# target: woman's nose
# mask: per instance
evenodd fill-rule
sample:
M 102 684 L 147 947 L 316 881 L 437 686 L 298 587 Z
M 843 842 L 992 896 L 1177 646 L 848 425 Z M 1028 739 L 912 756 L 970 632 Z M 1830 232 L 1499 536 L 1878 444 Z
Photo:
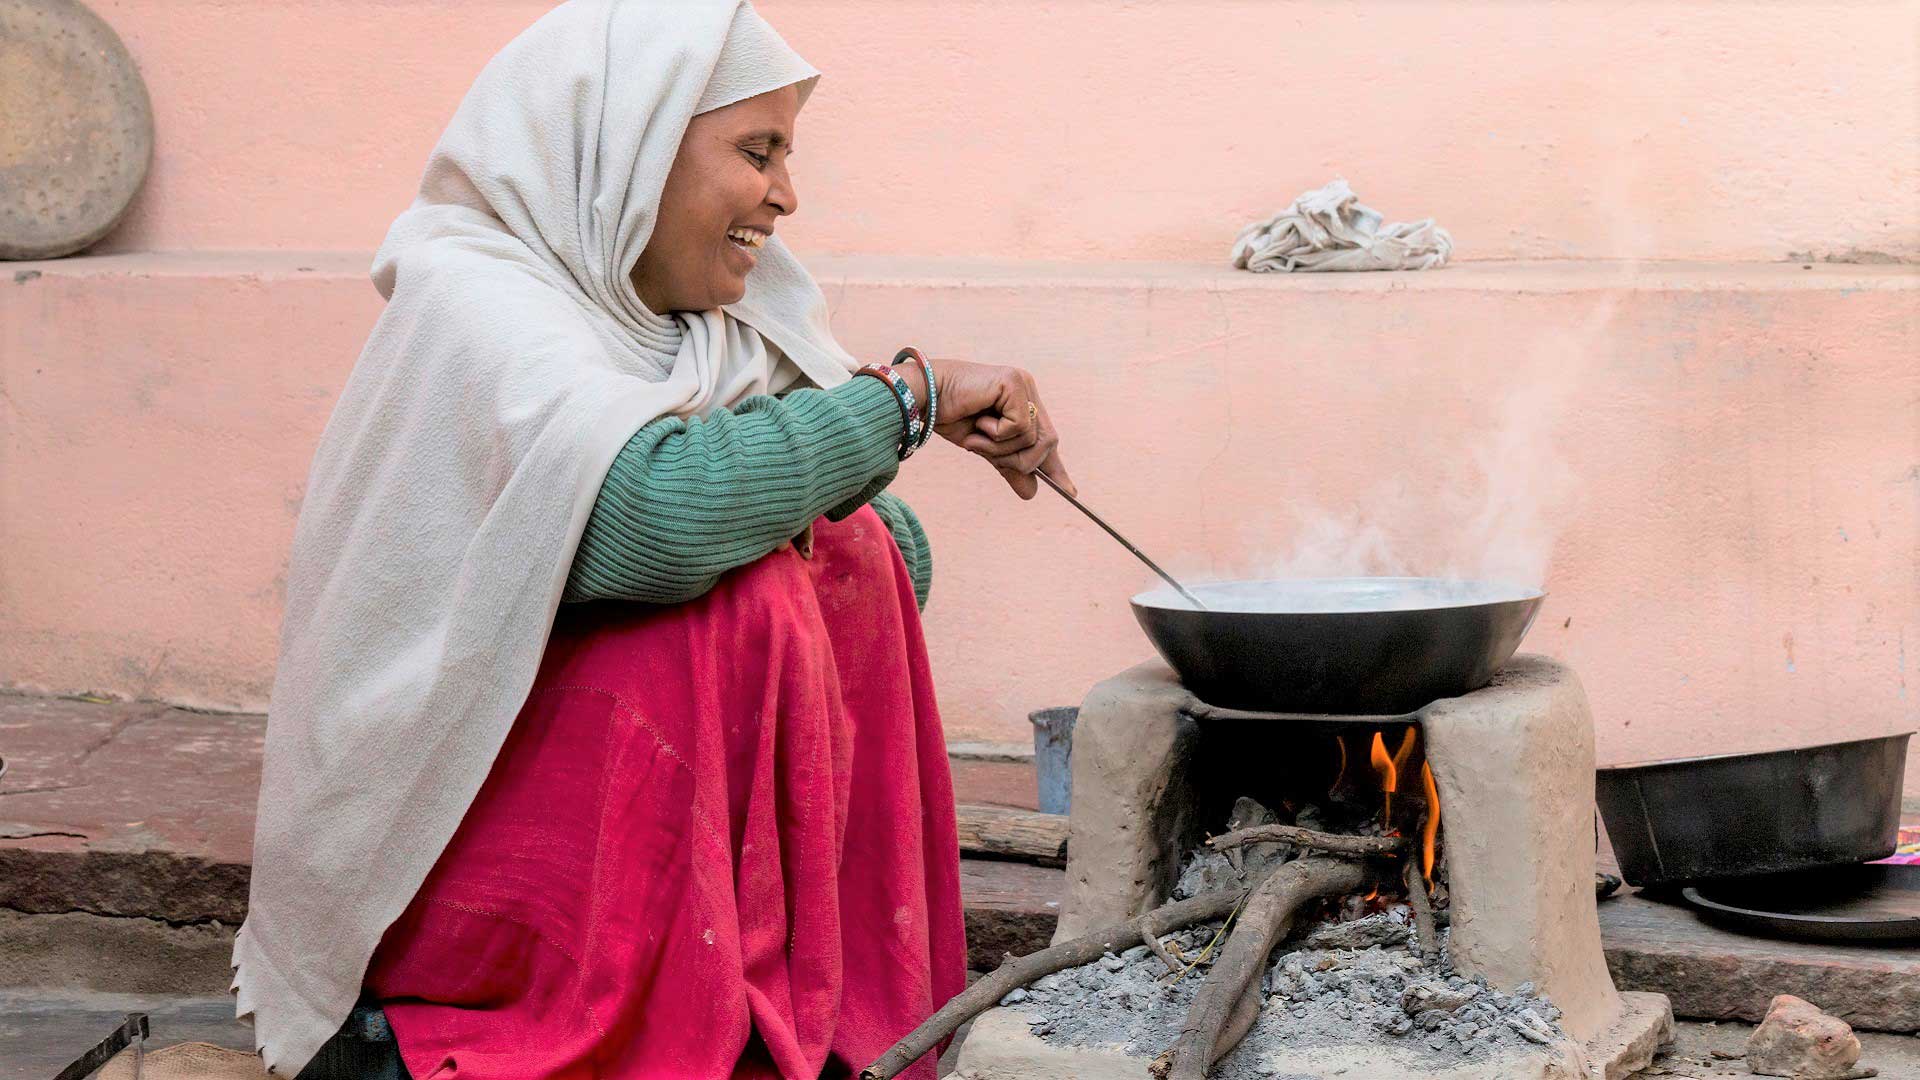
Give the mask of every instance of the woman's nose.
M 771 181 L 766 201 L 773 206 L 780 215 L 791 215 L 797 212 L 798 204 L 797 192 L 785 163 L 781 162 L 770 171 Z

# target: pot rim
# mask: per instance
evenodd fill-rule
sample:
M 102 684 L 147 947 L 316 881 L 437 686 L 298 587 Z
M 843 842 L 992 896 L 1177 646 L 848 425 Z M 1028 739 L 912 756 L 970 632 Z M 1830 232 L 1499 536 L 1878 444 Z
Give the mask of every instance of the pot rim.
M 1195 583 L 1189 587 L 1205 601 L 1209 587 L 1228 586 L 1284 586 L 1297 588 L 1303 585 L 1394 584 L 1413 586 L 1465 586 L 1499 591 L 1498 595 L 1487 595 L 1450 602 L 1440 601 L 1402 607 L 1372 607 L 1337 610 L 1250 610 L 1220 607 L 1199 611 L 1183 600 L 1171 587 L 1162 585 L 1136 593 L 1129 601 L 1136 609 L 1206 614 L 1302 616 L 1332 615 L 1337 616 L 1404 614 L 1415 612 L 1453 610 L 1542 601 L 1549 594 L 1544 589 L 1485 579 L 1381 575 L 1354 575 L 1350 576 L 1324 577 L 1223 579 Z
M 1622 774 L 1632 772 L 1643 772 L 1702 763 L 1743 759 L 1750 760 L 1776 755 L 1782 755 L 1910 738 L 1920 731 L 1909 730 L 1879 735 L 1759 751 L 1743 751 L 1637 761 L 1597 766 L 1596 771 L 1603 774 Z

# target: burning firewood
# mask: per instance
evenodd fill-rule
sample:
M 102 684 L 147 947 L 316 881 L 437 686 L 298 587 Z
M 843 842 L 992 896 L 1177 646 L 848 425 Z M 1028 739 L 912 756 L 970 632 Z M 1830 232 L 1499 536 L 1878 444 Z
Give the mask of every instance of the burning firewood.
M 1159 1080 L 1202 1080 L 1213 1063 L 1234 1049 L 1256 1024 L 1264 1001 L 1260 978 L 1271 953 L 1288 935 L 1295 920 L 1317 899 L 1358 893 L 1392 871 L 1382 866 L 1384 857 L 1404 856 L 1404 873 L 1422 953 L 1438 947 L 1420 852 L 1409 837 L 1344 835 L 1274 822 L 1274 814 L 1250 798 L 1237 800 L 1227 833 L 1206 841 L 1219 867 L 1197 859 L 1183 872 L 1180 889 L 1195 895 L 1047 949 L 1007 961 L 956 997 L 860 1073 L 861 1080 L 891 1080 L 972 1018 L 1043 978 L 1143 944 L 1173 972 L 1183 976 L 1210 960 L 1175 1043 L 1150 1066 Z M 1162 938 L 1173 931 L 1223 917 L 1227 922 L 1197 958 L 1178 957 Z M 1315 853 L 1285 861 L 1296 849 Z M 1234 884 L 1220 880 L 1230 868 Z
M 1415 922 L 1415 937 L 1414 946 L 1419 956 L 1429 961 L 1438 956 L 1440 950 L 1432 901 L 1419 864 L 1408 858 L 1403 869 L 1403 882 L 1407 891 L 1409 905 L 1413 913 Z
M 1227 916 L 1248 896 L 1246 890 L 1219 890 L 1162 906 L 1126 922 L 1097 929 L 1091 933 L 1018 958 L 1010 958 L 953 999 L 859 1074 L 862 1080 L 891 1080 L 973 1017 L 990 1008 L 1015 989 L 1023 988 L 1050 974 L 1097 960 L 1106 953 L 1120 951 L 1147 942 L 1157 942 L 1160 936 L 1193 924 Z
M 1188 1011 L 1182 1031 L 1173 1046 L 1152 1063 L 1151 1072 L 1159 1080 L 1203 1080 L 1213 1062 L 1233 1048 L 1251 1027 L 1258 1010 L 1258 979 L 1274 946 L 1284 939 L 1299 911 L 1313 899 L 1358 891 L 1375 872 L 1363 863 L 1339 856 L 1313 855 L 1285 864 L 1262 879 L 1249 894 L 1234 929 Z M 1242 1000 L 1250 996 L 1254 999 L 1251 1009 L 1243 1009 Z
M 1234 831 L 1206 840 L 1207 845 L 1217 850 L 1234 848 L 1255 843 L 1284 842 L 1306 849 L 1339 854 L 1368 856 L 1395 854 L 1408 848 L 1408 839 L 1397 836 L 1358 836 L 1327 833 L 1290 825 L 1270 824 Z

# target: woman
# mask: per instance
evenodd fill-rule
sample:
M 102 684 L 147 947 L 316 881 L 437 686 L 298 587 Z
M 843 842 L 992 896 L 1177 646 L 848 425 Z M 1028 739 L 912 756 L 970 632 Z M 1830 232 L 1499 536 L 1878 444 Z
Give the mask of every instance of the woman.
M 412 1077 L 816 1077 L 855 1071 L 960 989 L 965 978 L 952 795 L 918 620 L 929 568 L 925 539 L 905 503 L 881 493 L 928 427 L 988 460 L 1026 498 L 1041 467 L 1067 482 L 1047 414 L 1025 372 L 950 359 L 861 368 L 830 336 L 820 293 L 773 232 L 799 205 L 788 169 L 797 114 L 818 75 L 740 0 L 575 0 L 544 17 L 487 65 L 434 151 L 414 205 L 394 223 L 373 270 L 388 303 L 321 439 L 296 533 L 260 801 L 250 914 L 235 946 L 235 992 L 269 1066 L 282 1075 L 401 1075 L 399 1062 L 342 1064 L 352 1047 L 389 1024 Z

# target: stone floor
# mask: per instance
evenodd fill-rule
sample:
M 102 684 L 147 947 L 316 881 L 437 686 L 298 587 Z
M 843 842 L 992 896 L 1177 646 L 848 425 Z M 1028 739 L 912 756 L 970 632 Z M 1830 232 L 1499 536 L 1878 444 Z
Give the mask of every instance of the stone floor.
M 183 996 L 122 994 L 77 990 L 0 989 L 0 1080 L 49 1080 L 68 1064 L 115 1030 L 130 1011 L 149 1014 L 150 1048 L 196 1041 L 240 1049 L 251 1049 L 251 1029 L 234 1020 L 232 999 L 227 996 Z
M 1715 1023 L 1683 1021 L 1678 1024 L 1674 1048 L 1656 1058 L 1652 1067 L 1636 1075 L 1632 1080 L 1653 1080 L 1657 1078 L 1696 1078 L 1700 1080 L 1753 1076 L 1741 1058 L 1753 1025 L 1736 1022 Z M 1880 1080 L 1920 1080 L 1920 1036 L 1864 1032 L 1858 1034 L 1864 1048 L 1860 1065 L 1878 1067 Z
M 236 1049 L 251 1049 L 251 1028 L 234 1020 L 232 999 L 227 996 L 180 996 L 120 994 L 88 991 L 17 989 L 0 989 L 0 1080 L 46 1080 L 116 1029 L 130 1011 L 149 1014 L 150 1049 L 186 1042 L 205 1042 Z M 952 1070 L 954 1051 L 942 1061 L 941 1076 Z
M 196 1040 L 239 1049 L 250 1047 L 250 1029 L 232 1020 L 231 999 L 225 996 L 157 996 L 25 989 L 0 989 L 0 1080 L 46 1080 L 116 1027 L 129 1011 L 149 1013 L 152 1048 Z M 1707 1080 L 1751 1075 L 1738 1057 L 1715 1057 L 1713 1053 L 1740 1055 L 1752 1027 L 1742 1023 L 1681 1022 L 1675 1047 L 1631 1080 L 1686 1077 Z M 1863 1064 L 1879 1067 L 1881 1080 L 1920 1080 L 1920 1037 L 1862 1032 Z M 951 1054 L 943 1063 L 942 1076 L 952 1067 Z

